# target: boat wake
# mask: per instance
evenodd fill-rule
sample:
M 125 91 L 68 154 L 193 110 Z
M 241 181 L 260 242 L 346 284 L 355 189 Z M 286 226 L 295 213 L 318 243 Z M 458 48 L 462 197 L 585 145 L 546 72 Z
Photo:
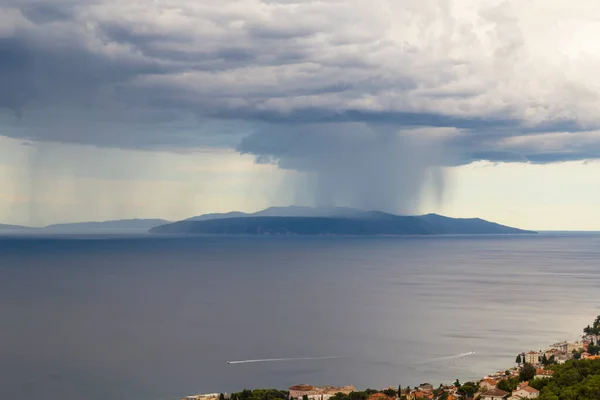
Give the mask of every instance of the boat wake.
M 470 352 L 460 353 L 458 354 L 447 356 L 435 358 L 430 359 L 425 361 L 424 363 L 431 363 L 447 361 L 464 359 L 465 358 L 475 354 L 475 353 L 476 352 L 472 351 Z
M 263 359 L 245 360 L 231 361 L 227 361 L 228 364 L 238 364 L 259 363 L 267 362 L 290 361 L 302 361 L 315 360 L 338 359 L 342 357 L 304 357 L 302 358 L 281 358 Z
M 434 358 L 429 359 L 419 362 L 415 365 L 408 368 L 422 372 L 433 372 L 437 371 L 441 369 L 456 368 L 460 368 L 463 361 L 476 353 L 472 351 L 470 352 L 460 353 L 458 354 Z

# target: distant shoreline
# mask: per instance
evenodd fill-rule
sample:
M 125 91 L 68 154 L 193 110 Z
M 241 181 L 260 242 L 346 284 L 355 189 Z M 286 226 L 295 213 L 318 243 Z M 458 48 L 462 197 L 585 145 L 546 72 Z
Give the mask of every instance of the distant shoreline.
M 521 351 L 517 357 L 522 357 L 522 362 L 505 370 L 485 375 L 475 382 L 467 381 L 463 385 L 470 383 L 476 384 L 478 389 L 471 397 L 463 395 L 462 400 L 478 399 L 488 391 L 496 390 L 502 380 L 516 379 L 525 365 L 532 365 L 535 369 L 535 379 L 550 377 L 552 373 L 551 365 L 561 364 L 575 358 L 575 353 L 584 359 L 600 359 L 600 355 L 587 357 L 586 352 L 590 345 L 596 344 L 599 348 L 597 352 L 600 352 L 600 334 L 592 335 L 579 335 L 579 340 L 571 342 L 565 340 L 547 346 L 544 351 Z M 433 386 L 428 384 L 423 384 L 413 389 L 407 388 L 403 394 L 397 396 L 396 400 L 400 400 L 400 396 L 405 400 L 439 400 L 429 396 L 433 391 Z M 290 388 L 309 387 L 311 392 L 323 392 L 315 398 L 308 396 L 309 400 L 331 399 L 336 400 L 334 394 L 329 388 L 335 388 L 331 386 L 320 388 L 309 385 L 297 385 Z M 207 394 L 186 396 L 181 400 L 241 400 L 221 394 L 213 393 Z M 456 386 L 457 379 L 454 384 L 440 384 L 449 394 L 444 400 L 457 400 L 461 398 L 460 388 Z M 347 395 L 356 390 L 352 384 L 343 388 L 343 393 Z M 395 400 L 391 397 L 380 397 L 376 399 L 369 396 L 368 400 Z M 594 328 L 600 329 L 600 315 L 594 324 Z M 382 393 L 395 389 L 391 386 L 375 393 Z M 289 392 L 288 400 L 296 399 L 301 400 L 303 396 L 294 398 Z M 518 397 L 512 396 L 507 400 L 525 400 Z M 525 381 L 525 386 L 521 383 L 518 388 L 520 390 L 530 383 Z M 552 354 L 551 361 L 545 361 L 548 354 Z M 474 352 L 458 354 L 457 356 L 474 354 Z M 264 390 L 276 390 L 281 391 L 280 389 L 260 389 Z M 418 393 L 426 395 L 419 398 Z M 564 358 L 555 356 L 564 354 Z M 274 361 L 286 359 L 273 359 Z M 424 385 L 429 385 L 425 389 Z

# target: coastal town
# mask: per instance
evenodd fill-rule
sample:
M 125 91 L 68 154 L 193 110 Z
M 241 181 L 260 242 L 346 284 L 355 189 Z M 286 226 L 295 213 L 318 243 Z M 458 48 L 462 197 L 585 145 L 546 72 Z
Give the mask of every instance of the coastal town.
M 479 380 L 461 383 L 458 379 L 450 384 L 441 384 L 436 387 L 429 383 L 424 383 L 414 387 L 391 386 L 380 390 L 368 389 L 360 392 L 353 386 L 329 386 L 319 387 L 307 384 L 294 385 L 286 391 L 271 390 L 246 390 L 242 392 L 229 394 L 221 393 L 203 394 L 186 396 L 181 400 L 522 400 L 537 399 L 540 395 L 540 391 L 553 377 L 557 368 L 572 360 L 600 360 L 600 316 L 597 316 L 593 326 L 584 327 L 584 334 L 580 340 L 572 342 L 564 341 L 553 344 L 543 350 L 522 352 L 516 355 L 515 365 L 505 370 L 496 372 L 483 377 Z M 593 398 L 600 398 L 600 389 Z M 576 400 L 581 398 L 576 396 Z

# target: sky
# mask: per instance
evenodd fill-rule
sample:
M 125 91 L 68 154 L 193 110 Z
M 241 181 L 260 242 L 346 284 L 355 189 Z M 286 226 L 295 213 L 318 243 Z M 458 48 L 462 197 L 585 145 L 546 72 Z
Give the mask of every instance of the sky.
M 0 0 L 0 222 L 38 226 L 59 222 L 129 218 L 162 218 L 174 220 L 208 212 L 237 210 L 253 211 L 273 205 L 341 205 L 406 214 L 434 212 L 457 217 L 478 217 L 523 228 L 544 230 L 600 230 L 600 117 L 599 111 L 600 11 L 595 0 L 379 0 L 375 2 L 362 0 L 165 0 L 143 1 L 89 0 Z

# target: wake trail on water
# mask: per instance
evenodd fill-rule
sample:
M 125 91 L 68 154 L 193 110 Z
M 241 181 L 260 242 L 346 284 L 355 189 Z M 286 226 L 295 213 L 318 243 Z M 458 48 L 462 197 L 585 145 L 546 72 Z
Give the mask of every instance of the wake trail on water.
M 435 358 L 430 359 L 425 361 L 424 363 L 431 363 L 443 361 L 457 360 L 465 358 L 475 354 L 475 353 L 476 352 L 472 351 L 470 352 L 460 353 L 458 354 L 447 356 Z
M 453 355 L 428 359 L 423 361 L 419 362 L 412 366 L 408 366 L 409 369 L 415 370 L 421 372 L 433 372 L 442 369 L 460 367 L 460 363 L 464 360 L 471 356 L 475 354 L 475 352 L 466 352 Z
M 258 363 L 268 362 L 291 361 L 299 361 L 318 360 L 335 359 L 339 359 L 343 357 L 335 357 L 329 356 L 331 357 L 312 357 L 290 358 L 279 358 L 263 359 L 245 360 L 231 361 L 227 361 L 228 364 L 239 364 Z

